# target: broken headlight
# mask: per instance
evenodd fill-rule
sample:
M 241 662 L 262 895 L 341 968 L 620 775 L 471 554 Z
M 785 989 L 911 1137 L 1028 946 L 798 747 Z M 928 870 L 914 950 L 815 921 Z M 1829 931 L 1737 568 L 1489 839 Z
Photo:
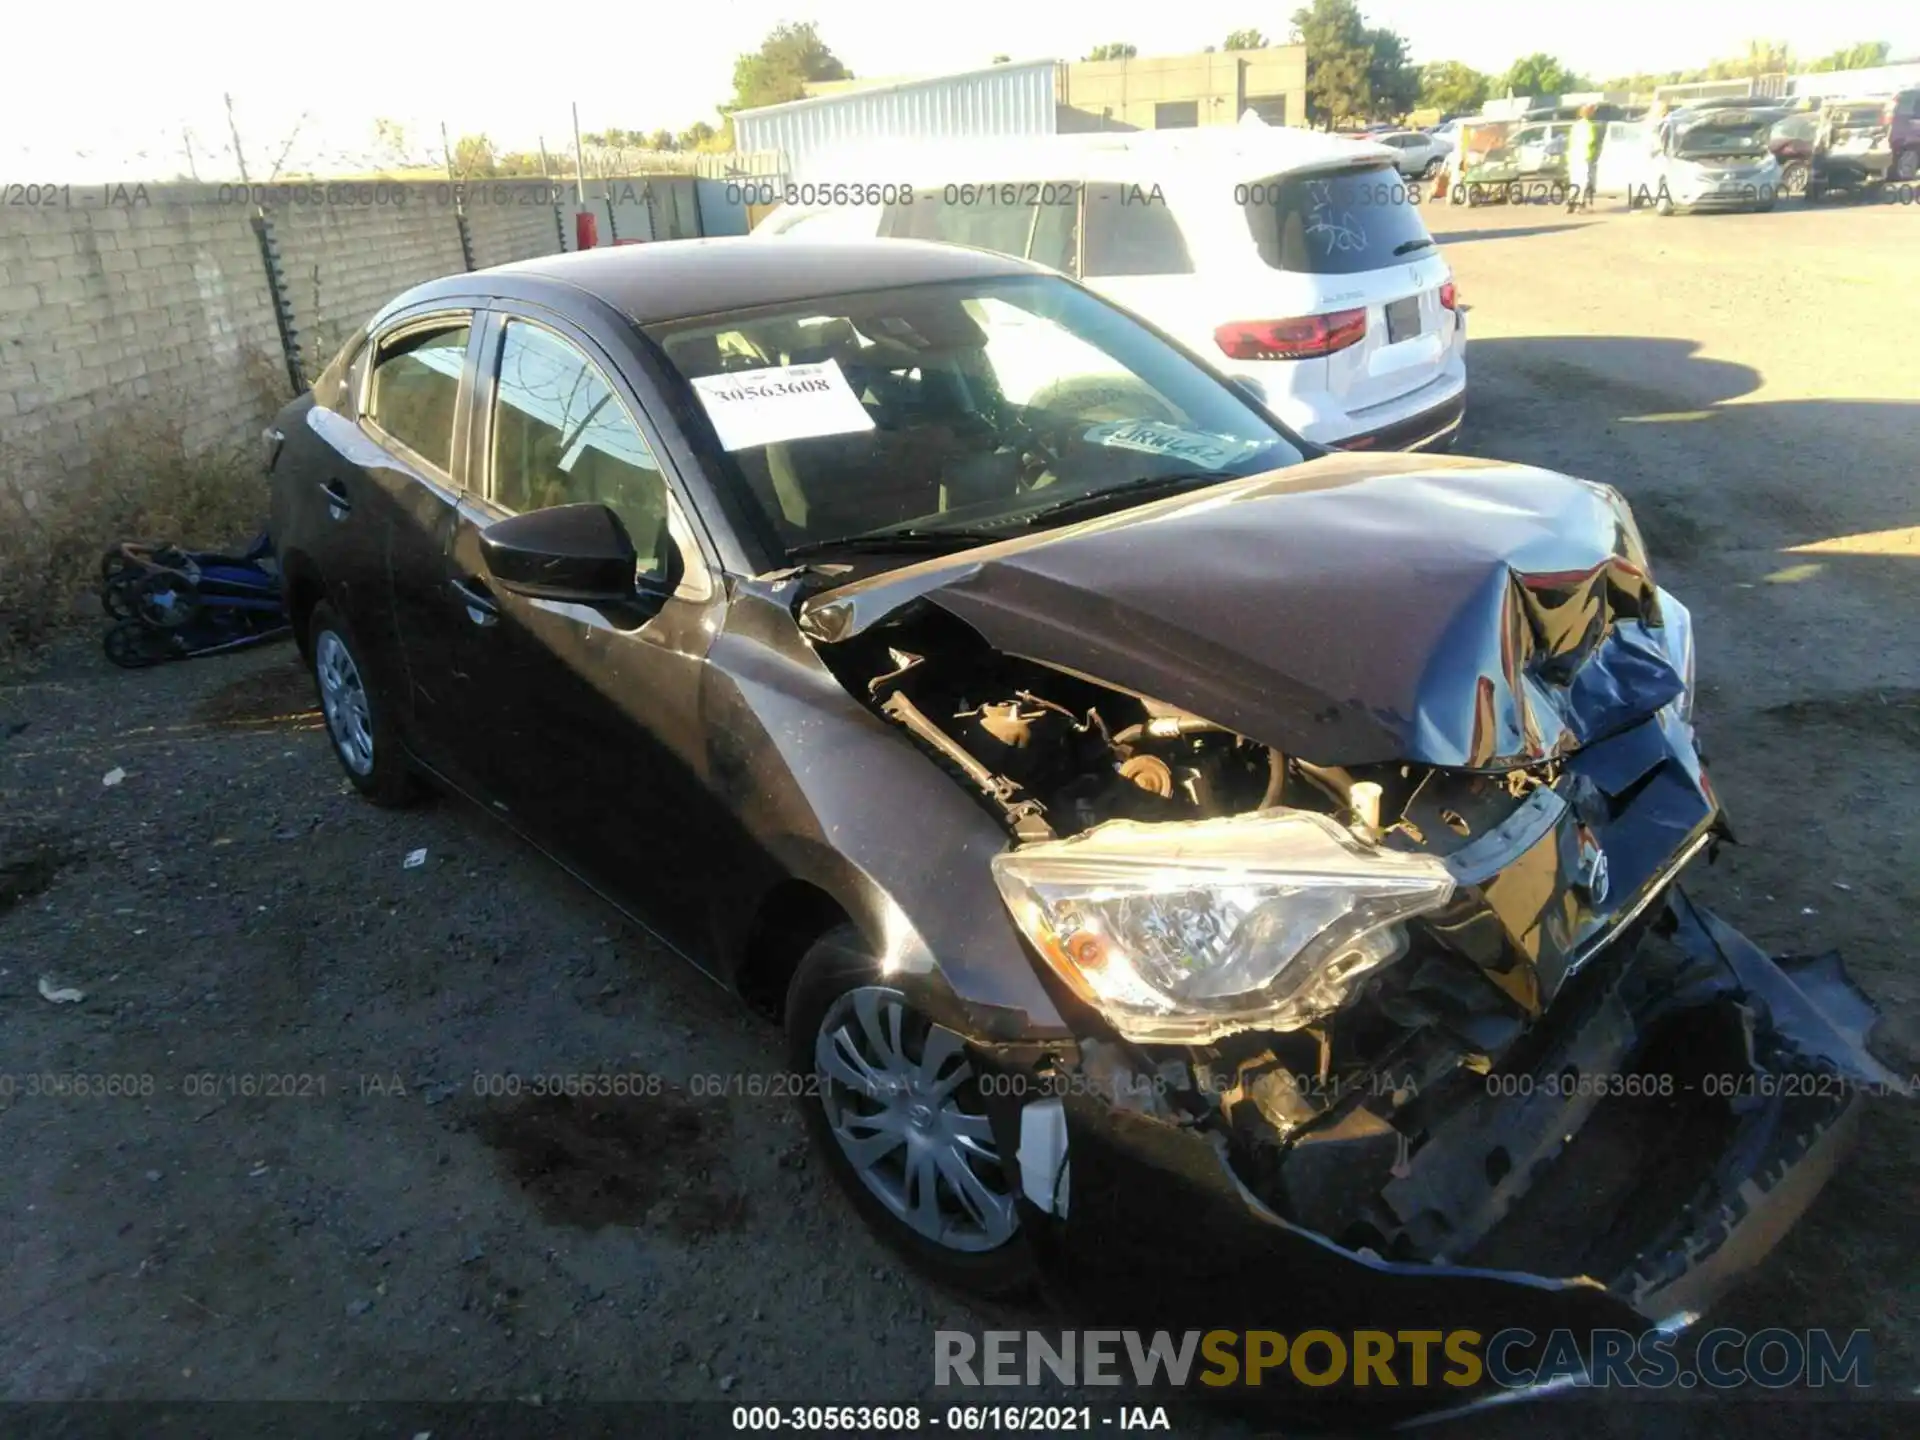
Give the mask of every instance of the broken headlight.
M 1200 1043 L 1247 1028 L 1295 1029 L 1337 1009 L 1360 979 L 1397 956 L 1404 946 L 1403 921 L 1444 904 L 1455 884 L 1438 858 L 1369 847 L 1326 816 L 1306 811 L 1272 811 L 1190 823 L 1111 822 L 1072 838 L 1020 847 L 993 858 L 994 876 L 1016 921 L 1054 970 L 1123 1035 L 1135 1041 Z

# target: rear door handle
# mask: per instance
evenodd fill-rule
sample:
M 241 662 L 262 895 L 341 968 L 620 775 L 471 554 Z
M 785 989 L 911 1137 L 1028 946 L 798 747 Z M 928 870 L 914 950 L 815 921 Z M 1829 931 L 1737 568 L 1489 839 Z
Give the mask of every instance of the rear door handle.
M 465 605 L 468 617 L 475 625 L 486 627 L 497 623 L 499 616 L 498 605 L 479 581 L 456 578 L 449 581 L 451 587 Z
M 352 503 L 343 484 L 337 479 L 330 479 L 322 484 L 321 489 L 327 500 L 332 519 L 343 519 L 352 508 Z

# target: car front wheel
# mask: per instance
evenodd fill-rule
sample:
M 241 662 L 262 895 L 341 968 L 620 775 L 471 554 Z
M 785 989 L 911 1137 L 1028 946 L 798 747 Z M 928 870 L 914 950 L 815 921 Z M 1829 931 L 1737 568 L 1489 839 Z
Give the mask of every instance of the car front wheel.
M 316 605 L 310 620 L 308 651 L 327 731 L 336 757 L 355 789 L 378 805 L 398 807 L 417 797 L 417 784 L 393 731 L 384 696 L 375 694 L 346 621 L 327 602 Z
M 1804 197 L 1807 193 L 1809 174 L 1809 166 L 1803 161 L 1792 161 L 1783 169 L 1779 188 L 1781 193 L 1793 198 Z
M 1014 1164 L 999 1152 L 982 1098 L 978 1066 L 961 1036 L 921 1014 L 901 989 L 889 983 L 856 929 L 843 925 L 822 938 L 806 953 L 788 993 L 787 1024 L 791 1069 L 807 1079 L 798 1097 L 811 1137 L 836 1181 L 871 1228 L 910 1263 L 938 1281 L 975 1294 L 1003 1298 L 1028 1289 L 1034 1278 L 1034 1259 L 1020 1232 Z

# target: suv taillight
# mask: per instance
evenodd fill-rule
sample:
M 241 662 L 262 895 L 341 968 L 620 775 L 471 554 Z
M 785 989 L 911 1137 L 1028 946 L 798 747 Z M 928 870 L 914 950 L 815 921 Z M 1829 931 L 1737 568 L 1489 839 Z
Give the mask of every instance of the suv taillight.
M 1455 282 L 1451 280 L 1442 283 L 1439 289 L 1439 301 L 1442 307 L 1451 311 L 1457 309 L 1457 291 Z
M 1367 310 L 1363 307 L 1324 314 L 1277 320 L 1229 322 L 1216 328 L 1216 342 L 1227 356 L 1239 360 L 1305 359 L 1326 356 L 1360 342 L 1367 333 Z

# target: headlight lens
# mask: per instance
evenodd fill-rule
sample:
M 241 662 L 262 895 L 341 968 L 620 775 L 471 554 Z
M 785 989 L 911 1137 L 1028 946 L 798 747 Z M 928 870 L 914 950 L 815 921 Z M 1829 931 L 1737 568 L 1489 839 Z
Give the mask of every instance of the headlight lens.
M 1440 859 L 1367 846 L 1329 818 L 1309 811 L 1274 811 L 1178 825 L 1113 821 L 1073 838 L 1021 847 L 994 857 L 993 874 L 1016 921 L 1051 966 L 1123 1035 L 1135 1041 L 1200 1043 L 1247 1028 L 1296 1029 L 1337 1009 L 1360 979 L 1399 955 L 1405 943 L 1400 922 L 1445 904 L 1455 884 Z

